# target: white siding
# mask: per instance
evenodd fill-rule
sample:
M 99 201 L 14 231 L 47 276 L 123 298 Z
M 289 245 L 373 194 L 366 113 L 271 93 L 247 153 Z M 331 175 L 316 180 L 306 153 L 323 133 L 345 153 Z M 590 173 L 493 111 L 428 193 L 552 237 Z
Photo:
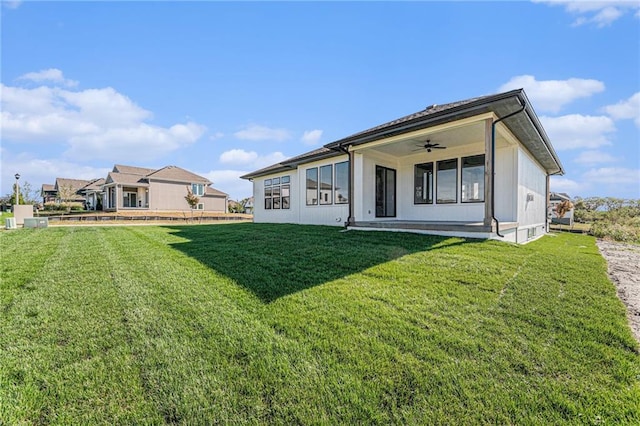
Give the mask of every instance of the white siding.
M 296 191 L 296 196 L 300 211 L 299 218 L 299 223 L 304 224 L 330 225 L 337 226 L 344 226 L 349 214 L 349 204 L 335 204 L 335 198 L 332 205 L 306 205 L 306 170 L 310 168 L 318 168 L 324 165 L 334 165 L 341 162 L 348 161 L 348 155 L 342 155 L 325 160 L 318 161 L 302 165 L 298 168 L 298 191 Z M 335 166 L 333 172 L 335 177 Z
M 377 165 L 397 170 L 396 171 L 396 190 L 399 191 L 400 186 L 398 180 L 399 179 L 398 162 L 394 157 L 382 155 L 373 155 L 367 152 L 362 158 L 361 169 L 355 171 L 356 175 L 360 174 L 361 178 L 360 183 L 362 191 L 361 210 L 361 216 L 356 216 L 355 221 L 362 221 L 388 220 L 391 218 L 375 218 L 375 212 L 376 203 L 375 196 L 376 182 L 375 169 Z M 396 209 L 399 205 L 398 196 L 396 192 Z
M 292 223 L 339 226 L 343 226 L 348 219 L 349 209 L 349 204 L 336 204 L 334 199 L 333 204 L 323 205 L 306 205 L 306 170 L 310 168 L 318 168 L 325 165 L 334 165 L 341 162 L 348 161 L 348 155 L 341 155 L 324 160 L 303 164 L 298 169 L 257 178 L 253 179 L 254 209 L 254 223 Z M 284 176 L 290 176 L 290 209 L 265 209 L 264 196 L 265 179 L 272 179 Z M 335 166 L 332 171 L 335 177 Z
M 254 207 L 253 214 L 253 220 L 257 223 L 299 223 L 300 189 L 299 191 L 298 173 L 297 169 L 285 172 L 279 173 L 267 176 L 260 177 L 253 180 Z M 284 176 L 290 176 L 290 209 L 275 209 L 265 210 L 265 198 L 264 196 L 265 180 L 277 177 L 281 178 Z
M 517 198 L 519 231 L 518 238 L 519 243 L 528 239 L 537 237 L 545 232 L 546 214 L 546 173 L 542 167 L 520 146 L 517 153 L 518 159 L 518 194 Z M 528 236 L 528 228 L 535 228 L 535 236 Z
M 462 157 L 484 154 L 483 146 L 476 144 L 462 148 L 442 150 L 416 156 L 405 159 L 400 166 L 399 175 L 398 198 L 398 220 L 430 221 L 482 222 L 484 218 L 484 202 L 461 203 L 461 189 Z M 437 182 L 437 161 L 457 158 L 458 162 L 456 192 L 458 201 L 454 204 L 437 204 L 435 200 L 437 196 L 436 190 Z M 433 204 L 414 204 L 414 166 L 417 164 L 433 162 L 434 168 L 434 200 Z
M 517 197 L 517 156 L 518 148 L 514 146 L 507 146 L 496 150 L 496 156 L 495 163 L 496 167 L 495 182 L 495 215 L 498 220 L 502 222 L 513 222 L 517 221 L 517 207 L 516 203 Z

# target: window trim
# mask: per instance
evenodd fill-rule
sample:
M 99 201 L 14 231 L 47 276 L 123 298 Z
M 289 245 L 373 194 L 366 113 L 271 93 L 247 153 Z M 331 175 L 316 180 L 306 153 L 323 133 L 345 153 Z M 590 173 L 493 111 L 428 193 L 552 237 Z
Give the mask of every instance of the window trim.
M 265 179 L 264 184 L 263 198 L 264 200 L 264 210 L 290 210 L 290 195 L 288 196 L 287 195 L 288 201 L 287 207 L 284 207 L 282 200 L 283 199 L 282 192 L 283 187 L 287 187 L 290 193 L 290 174 L 273 178 Z M 277 191 L 278 195 L 274 195 Z
M 485 163 L 485 153 L 482 154 L 472 155 L 461 157 L 460 162 L 460 202 L 465 204 L 484 203 L 484 185 Z M 482 166 L 483 170 L 482 177 L 482 186 L 483 184 L 482 190 L 480 193 L 481 199 L 477 200 L 476 199 L 464 201 L 463 196 L 462 186 L 464 183 L 464 171 L 465 169 L 464 164 L 464 160 L 469 158 L 473 158 L 475 157 L 482 157 Z
M 436 162 L 436 185 L 435 198 L 436 204 L 459 204 L 458 184 L 459 176 L 458 178 L 459 170 L 459 157 L 449 158 L 451 159 L 440 160 Z M 454 189 L 455 199 L 452 201 L 440 201 L 439 196 L 439 188 L 440 178 L 438 175 L 440 171 L 440 163 L 451 162 L 455 160 L 455 174 L 454 172 L 455 179 L 453 187 Z M 451 169 L 444 169 L 447 170 L 453 170 Z
M 319 166 L 318 171 L 318 181 L 319 205 L 330 205 L 334 204 L 333 201 L 333 163 Z M 323 181 L 322 181 L 326 174 L 327 169 L 329 169 L 329 178 L 330 180 L 329 185 L 329 189 L 322 190 Z M 323 194 L 328 196 L 325 202 L 323 198 Z M 323 175 L 323 168 L 326 171 Z
M 413 175 L 414 183 L 413 187 L 414 189 L 414 196 L 413 205 L 433 205 L 434 203 L 435 187 L 435 183 L 434 162 L 432 161 L 430 162 L 414 164 L 414 171 Z M 431 165 L 431 180 L 428 194 L 429 198 L 424 202 L 417 202 L 416 193 L 416 187 L 415 183 L 416 175 L 416 171 L 419 166 L 426 166 Z M 423 194 L 424 192 L 424 186 L 423 188 Z M 424 180 L 424 173 L 423 178 Z
M 305 201 L 307 206 L 315 206 L 319 205 L 319 172 L 318 167 L 313 167 L 305 169 Z M 316 184 L 315 192 L 316 192 L 315 202 L 309 202 L 309 197 L 308 197 L 310 189 L 308 185 L 309 185 L 309 171 L 315 171 L 316 176 L 315 180 Z
M 205 191 L 204 184 L 202 183 L 192 183 L 191 186 L 191 190 L 192 194 L 199 197 L 204 196 Z
M 350 171 L 349 164 L 349 160 L 339 162 L 334 164 L 334 189 L 333 187 L 334 196 L 333 200 L 335 205 L 349 204 L 349 175 Z M 339 198 L 337 194 L 338 190 L 338 174 L 337 170 L 339 165 L 345 165 L 347 170 L 346 183 L 347 183 L 346 187 L 347 197 L 344 197 L 344 201 L 339 201 Z

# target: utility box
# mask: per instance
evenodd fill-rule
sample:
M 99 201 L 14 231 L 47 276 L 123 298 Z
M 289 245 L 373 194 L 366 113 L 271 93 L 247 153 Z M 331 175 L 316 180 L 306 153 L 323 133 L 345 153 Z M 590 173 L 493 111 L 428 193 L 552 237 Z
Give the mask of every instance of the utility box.
M 25 218 L 24 221 L 24 228 L 43 228 L 48 227 L 48 218 Z
M 13 205 L 13 211 L 14 217 L 16 221 L 16 225 L 24 225 L 24 218 L 33 218 L 33 205 Z
M 12 218 L 6 218 L 5 221 L 5 225 L 6 229 L 16 229 L 16 222 L 14 217 L 10 217 Z

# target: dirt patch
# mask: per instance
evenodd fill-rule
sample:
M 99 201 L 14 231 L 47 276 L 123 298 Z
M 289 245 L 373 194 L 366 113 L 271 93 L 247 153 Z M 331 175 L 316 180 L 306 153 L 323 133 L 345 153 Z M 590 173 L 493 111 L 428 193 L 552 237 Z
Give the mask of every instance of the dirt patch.
M 608 270 L 610 278 L 617 288 L 617 294 L 627 308 L 627 315 L 631 328 L 636 339 L 640 342 L 640 246 L 631 244 L 619 243 L 602 240 L 597 240 L 597 245 L 601 253 L 608 263 Z

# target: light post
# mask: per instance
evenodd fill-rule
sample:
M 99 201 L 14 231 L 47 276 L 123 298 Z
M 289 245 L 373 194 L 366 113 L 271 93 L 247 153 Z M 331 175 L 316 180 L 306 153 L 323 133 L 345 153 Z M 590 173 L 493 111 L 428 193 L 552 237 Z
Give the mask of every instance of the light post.
M 15 177 L 16 180 L 15 189 L 16 196 L 14 205 L 19 205 L 19 187 L 18 183 L 20 176 L 20 174 L 16 173 L 14 177 Z

